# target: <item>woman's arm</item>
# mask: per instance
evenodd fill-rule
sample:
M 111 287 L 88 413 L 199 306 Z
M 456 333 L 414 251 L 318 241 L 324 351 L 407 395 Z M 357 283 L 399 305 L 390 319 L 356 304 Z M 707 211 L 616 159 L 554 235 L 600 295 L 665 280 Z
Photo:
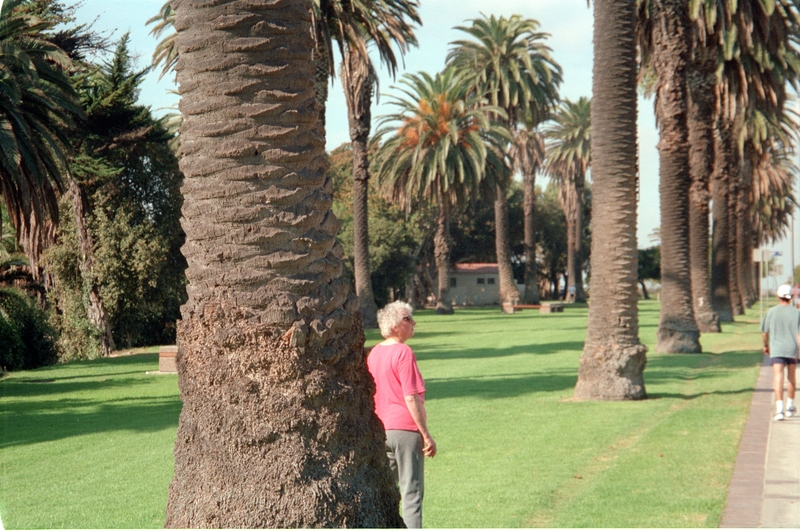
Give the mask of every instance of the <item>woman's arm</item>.
M 421 398 L 419 394 L 405 396 L 405 402 L 412 417 L 417 426 L 420 433 L 423 439 L 424 444 L 422 449 L 425 456 L 430 457 L 435 456 L 437 449 L 436 444 L 429 432 L 427 426 L 427 420 L 425 408 Z

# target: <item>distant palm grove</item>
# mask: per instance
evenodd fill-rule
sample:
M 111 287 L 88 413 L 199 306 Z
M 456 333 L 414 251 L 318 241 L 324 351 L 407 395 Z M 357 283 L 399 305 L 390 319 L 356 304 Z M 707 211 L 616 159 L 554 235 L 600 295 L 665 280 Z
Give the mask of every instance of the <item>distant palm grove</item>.
M 585 400 L 645 399 L 646 347 L 639 341 L 637 299 L 649 296 L 645 280 L 660 282 L 659 353 L 700 353 L 702 334 L 715 333 L 758 300 L 758 277 L 751 251 L 786 234 L 796 201 L 798 121 L 793 109 L 800 71 L 800 0 L 606 0 L 594 2 L 593 93 L 574 101 L 560 97 L 562 74 L 538 20 L 487 14 L 462 23 L 440 72 L 405 73 L 386 94 L 393 112 L 373 119 L 371 112 L 380 66 L 395 76 L 406 52 L 418 44 L 419 3 L 413 0 L 167 0 L 148 22 L 158 43 L 151 67 L 176 78 L 181 98 L 178 111 L 159 119 L 137 100 L 143 75 L 131 58 L 127 34 L 113 41 L 76 22 L 75 7 L 58 0 L 4 0 L 0 14 L 0 228 L 0 370 L 11 371 L 109 355 L 117 349 L 176 343 L 182 408 L 175 450 L 175 475 L 169 490 L 166 527 L 399 527 L 398 492 L 384 458 L 382 426 L 373 413 L 373 383 L 366 369 L 363 329 L 376 327 L 377 308 L 399 298 L 447 317 L 454 312 L 450 274 L 459 262 L 497 263 L 500 303 L 531 306 L 572 294 L 577 303 L 589 302 L 589 318 L 574 397 Z M 640 251 L 636 240 L 638 185 L 637 90 L 652 96 L 659 133 L 660 246 Z M 351 141 L 325 153 L 325 107 L 333 76 L 345 94 Z

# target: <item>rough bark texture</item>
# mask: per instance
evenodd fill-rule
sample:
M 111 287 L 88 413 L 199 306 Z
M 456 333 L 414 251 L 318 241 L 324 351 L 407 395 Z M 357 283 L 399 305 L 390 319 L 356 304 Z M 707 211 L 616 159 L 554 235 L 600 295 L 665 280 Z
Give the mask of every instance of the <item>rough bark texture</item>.
M 538 281 L 538 266 L 536 260 L 535 210 L 535 174 L 523 174 L 524 186 L 524 197 L 523 201 L 524 215 L 524 241 L 525 263 L 525 289 L 523 300 L 524 304 L 539 304 L 540 300 Z
M 178 528 L 400 527 L 399 498 L 384 452 L 382 427 L 373 410 L 374 385 L 365 365 L 364 339 L 355 299 L 342 275 L 341 250 L 335 239 L 338 223 L 330 212 L 332 184 L 325 174 L 324 142 L 318 124 L 311 56 L 310 4 L 299 0 L 253 2 L 246 0 L 175 0 L 177 41 L 180 58 L 177 68 L 183 116 L 181 166 L 185 176 L 182 226 L 186 233 L 188 296 L 179 326 L 177 362 L 182 405 L 175 450 L 175 475 L 169 488 L 166 527 Z
M 636 128 L 637 109 L 635 31 L 635 0 L 599 0 L 594 3 L 594 53 L 592 110 L 593 217 L 591 301 L 586 340 L 580 362 L 575 398 L 613 400 L 646 398 L 643 374 L 646 363 L 646 348 L 638 339 L 636 213 L 637 169 Z
M 438 211 L 436 231 L 434 237 L 434 255 L 437 273 L 436 314 L 454 314 L 449 294 L 449 264 L 450 258 L 451 238 L 449 228 L 449 206 L 440 194 L 438 201 Z
M 348 112 L 349 132 L 353 150 L 354 222 L 354 272 L 356 293 L 359 298 L 359 308 L 366 328 L 377 328 L 377 306 L 374 299 L 370 273 L 368 217 L 368 185 L 369 177 L 368 143 L 371 126 L 371 111 L 372 89 L 375 82 L 367 65 L 363 64 L 363 57 L 355 50 L 350 50 L 347 59 L 347 64 L 342 73 L 342 82 L 345 88 Z
M 658 77 L 658 91 L 656 101 L 656 112 L 660 136 L 658 145 L 659 159 L 661 230 L 661 307 L 656 350 L 665 353 L 699 353 L 701 349 L 693 308 L 689 254 L 689 190 L 690 186 L 687 118 L 688 110 L 687 77 L 690 37 L 690 27 L 687 9 L 683 0 L 655 0 L 651 5 L 653 21 L 654 47 L 652 61 Z
M 498 265 L 499 289 L 499 296 L 501 301 L 517 305 L 521 296 L 514 280 L 511 259 L 510 230 L 508 216 L 508 204 L 505 189 L 499 185 L 495 187 L 496 198 L 494 203 L 496 256 Z
M 317 51 L 312 54 L 315 66 L 315 97 L 318 115 L 319 124 L 324 132 L 326 123 L 326 108 L 329 91 L 328 90 L 328 84 L 330 80 L 329 58 L 327 54 Z
M 713 223 L 711 277 L 712 305 L 719 318 L 719 322 L 733 322 L 733 313 L 729 288 L 729 253 L 728 236 L 729 228 L 728 201 L 729 161 L 731 157 L 728 151 L 730 147 L 730 142 L 725 140 L 731 136 L 730 124 L 726 119 L 719 119 L 719 125 L 714 135 L 715 147 L 715 168 L 711 179 L 712 213 Z
M 690 186 L 689 233 L 691 279 L 693 306 L 696 324 L 701 333 L 717 333 L 721 331 L 718 317 L 712 306 L 710 280 L 709 248 L 710 226 L 709 220 L 710 178 L 714 168 L 713 129 L 715 112 L 716 48 L 709 40 L 703 46 L 698 35 L 694 40 L 695 44 L 693 51 L 692 65 L 688 73 L 689 103 L 688 113 Z
M 94 246 L 92 237 L 87 225 L 88 202 L 84 191 L 74 179 L 69 179 L 69 186 L 80 251 L 80 269 L 83 283 L 88 294 L 86 309 L 87 318 L 91 324 L 95 326 L 100 335 L 100 345 L 104 356 L 108 356 L 115 348 L 108 313 L 100 296 L 99 287 L 95 281 L 94 272 Z

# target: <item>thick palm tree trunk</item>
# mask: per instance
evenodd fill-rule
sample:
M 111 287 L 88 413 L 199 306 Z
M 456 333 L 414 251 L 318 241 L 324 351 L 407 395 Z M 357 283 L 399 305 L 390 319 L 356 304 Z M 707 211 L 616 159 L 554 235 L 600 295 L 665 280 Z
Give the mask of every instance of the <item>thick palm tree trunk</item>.
M 709 221 L 710 179 L 714 166 L 713 138 L 715 109 L 714 86 L 716 82 L 716 49 L 709 40 L 704 46 L 700 41 L 700 36 L 695 36 L 692 63 L 688 76 L 689 102 L 688 119 L 690 187 L 689 232 L 690 260 L 693 307 L 697 327 L 701 333 L 717 333 L 721 331 L 718 317 L 712 306 L 710 280 L 709 248 L 710 226 Z
M 454 314 L 449 293 L 449 268 L 451 241 L 451 237 L 449 227 L 449 205 L 444 197 L 440 193 L 437 199 L 438 205 L 437 225 L 434 237 L 434 254 L 435 264 L 437 268 L 437 280 L 436 309 L 436 314 Z
M 646 398 L 643 374 L 646 363 L 646 348 L 638 339 L 636 212 L 637 173 L 636 126 L 637 110 L 635 29 L 635 0 L 596 0 L 594 4 L 594 43 L 593 98 L 591 110 L 592 135 L 593 193 L 592 281 L 590 306 L 586 340 L 580 362 L 578 380 L 575 391 L 575 398 L 614 400 Z
M 730 161 L 731 156 L 728 152 L 730 148 L 730 142 L 725 140 L 730 136 L 730 121 L 720 117 L 719 124 L 715 136 L 715 168 L 711 180 L 712 214 L 713 222 L 711 276 L 712 305 L 719 318 L 719 322 L 733 322 L 733 312 L 729 288 L 729 247 L 728 243 L 729 221 L 728 206 Z
M 523 300 L 524 304 L 539 304 L 540 298 L 538 283 L 538 266 L 536 260 L 535 210 L 535 173 L 526 173 L 523 175 L 524 185 L 524 196 L 523 200 L 524 218 L 524 243 L 525 265 L 525 290 Z
M 94 246 L 92 237 L 87 224 L 88 201 L 85 192 L 78 182 L 70 177 L 69 186 L 80 251 L 80 261 L 79 266 L 85 290 L 89 293 L 86 303 L 86 315 L 88 320 L 99 332 L 101 350 L 104 356 L 108 356 L 115 348 L 114 342 L 111 330 L 110 319 L 100 294 L 99 286 L 95 280 L 94 265 Z
M 165 527 L 186 528 L 401 527 L 398 509 L 399 495 L 386 460 L 383 429 L 373 410 L 374 384 L 366 368 L 363 330 L 356 316 L 357 302 L 342 274 L 341 250 L 335 239 L 338 223 L 330 211 L 332 185 L 325 172 L 324 137 L 319 134 L 311 58 L 310 5 L 306 1 L 176 0 L 176 40 L 180 55 L 178 71 L 183 119 L 180 167 L 185 176 L 182 226 L 186 234 L 187 295 L 178 332 L 178 374 L 183 404 L 175 448 L 175 472 L 168 495 Z
M 354 272 L 356 292 L 359 298 L 359 310 L 366 328 L 377 328 L 377 306 L 374 299 L 370 273 L 368 217 L 369 164 L 368 151 L 368 142 L 371 126 L 371 105 L 373 81 L 370 70 L 357 50 L 351 49 L 348 54 L 346 67 L 342 70 L 342 82 L 345 89 L 348 112 L 349 132 L 353 149 L 354 225 Z
M 656 350 L 665 353 L 701 353 L 698 329 L 694 318 L 689 255 L 689 190 L 690 186 L 687 114 L 688 110 L 687 77 L 690 36 L 690 26 L 687 9 L 683 0 L 656 0 L 652 5 L 654 40 L 653 64 L 658 75 L 657 115 L 660 129 L 659 158 L 661 217 L 661 307 Z
M 498 266 L 499 286 L 499 294 L 501 302 L 506 303 L 517 304 L 521 297 L 514 278 L 511 262 L 510 230 L 508 216 L 508 203 L 504 187 L 496 185 L 495 190 L 496 196 L 494 204 L 495 222 L 495 232 L 496 254 Z

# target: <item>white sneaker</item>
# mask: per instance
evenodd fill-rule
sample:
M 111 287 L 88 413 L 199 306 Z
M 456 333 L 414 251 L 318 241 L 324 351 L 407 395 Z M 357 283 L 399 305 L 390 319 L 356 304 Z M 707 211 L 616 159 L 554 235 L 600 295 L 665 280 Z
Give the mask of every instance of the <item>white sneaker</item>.
M 784 419 L 784 413 L 782 412 L 778 412 L 774 418 L 774 420 L 779 421 L 785 420 Z
M 796 409 L 795 405 L 793 404 L 786 409 L 785 415 L 787 418 L 791 417 L 795 415 L 797 410 Z

